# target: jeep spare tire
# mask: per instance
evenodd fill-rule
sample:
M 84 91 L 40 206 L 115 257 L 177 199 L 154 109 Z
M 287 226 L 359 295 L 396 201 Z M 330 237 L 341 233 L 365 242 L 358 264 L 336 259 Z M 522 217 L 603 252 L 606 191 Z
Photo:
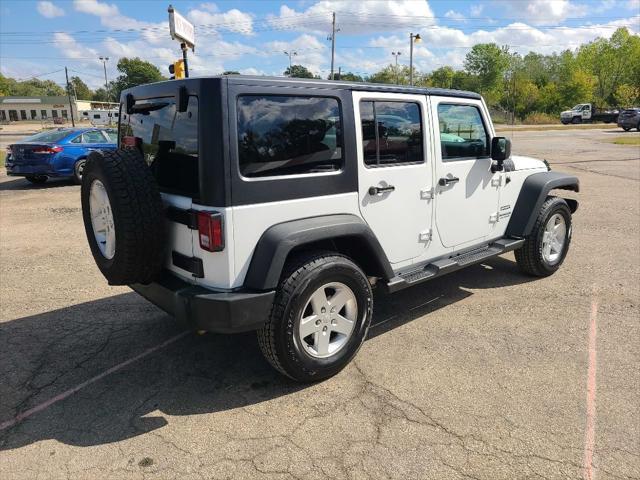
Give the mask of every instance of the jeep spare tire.
M 122 285 L 151 282 L 161 270 L 165 257 L 166 234 L 163 205 L 156 181 L 140 152 L 134 148 L 100 153 L 92 152 L 87 159 L 82 175 L 81 198 L 84 226 L 93 257 L 102 273 L 111 285 Z

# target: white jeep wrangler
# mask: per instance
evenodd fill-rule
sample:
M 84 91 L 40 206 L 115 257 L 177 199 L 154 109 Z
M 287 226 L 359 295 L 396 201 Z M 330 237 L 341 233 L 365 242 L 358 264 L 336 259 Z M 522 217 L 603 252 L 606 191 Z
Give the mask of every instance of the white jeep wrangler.
M 316 381 L 336 374 L 353 358 L 367 335 L 373 308 L 372 286 L 394 292 L 512 250 L 522 271 L 539 277 L 553 274 L 565 260 L 571 238 L 571 216 L 578 202 L 549 195 L 551 189 L 579 190 L 578 178 L 550 171 L 547 164 L 533 158 L 510 156 L 510 140 L 496 136 L 485 104 L 478 94 L 461 91 L 298 79 L 232 76 L 170 81 L 136 87 L 122 93 L 118 151 L 92 154 L 86 164 L 82 186 L 82 207 L 87 236 L 96 263 L 111 285 L 127 285 L 166 311 L 201 330 L 224 333 L 258 330 L 259 345 L 270 363 L 283 374 L 300 381 Z

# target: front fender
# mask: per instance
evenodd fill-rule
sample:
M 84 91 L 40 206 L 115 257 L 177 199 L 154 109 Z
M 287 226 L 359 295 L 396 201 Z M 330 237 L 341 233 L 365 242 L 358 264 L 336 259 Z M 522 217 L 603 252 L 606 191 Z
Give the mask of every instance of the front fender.
M 394 274 L 385 253 L 374 234 L 366 223 L 357 216 L 349 214 L 337 214 L 309 218 L 280 223 L 269 228 L 263 233 L 256 247 L 244 281 L 244 286 L 249 289 L 264 290 L 276 288 L 289 253 L 295 248 L 309 244 L 322 241 L 343 239 L 347 238 L 360 246 L 365 251 L 368 260 L 375 264 L 375 269 L 384 278 L 392 278 Z
M 522 238 L 528 236 L 531 232 L 539 211 L 549 193 L 553 189 L 564 189 L 579 192 L 579 180 L 577 177 L 553 171 L 532 174 L 526 178 L 523 184 L 508 225 L 506 231 L 506 235 L 510 237 Z M 577 209 L 577 201 L 574 202 L 573 212 Z

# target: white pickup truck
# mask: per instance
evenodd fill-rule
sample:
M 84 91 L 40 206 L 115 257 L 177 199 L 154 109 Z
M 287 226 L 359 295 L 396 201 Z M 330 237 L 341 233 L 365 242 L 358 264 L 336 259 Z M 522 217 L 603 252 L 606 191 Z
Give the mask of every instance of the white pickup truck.
M 588 122 L 602 121 L 606 123 L 612 123 L 616 122 L 619 114 L 619 109 L 604 109 L 595 107 L 590 103 L 576 105 L 572 109 L 561 112 L 561 123 L 566 125 L 570 123 L 577 124 Z

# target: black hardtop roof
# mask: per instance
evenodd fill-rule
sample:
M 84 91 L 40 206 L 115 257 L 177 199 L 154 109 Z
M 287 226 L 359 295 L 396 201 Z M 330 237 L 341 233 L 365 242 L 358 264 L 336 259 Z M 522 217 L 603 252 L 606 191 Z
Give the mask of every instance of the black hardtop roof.
M 134 87 L 122 92 L 122 99 L 130 92 L 136 98 L 149 98 L 163 91 L 172 92 L 183 86 L 190 90 L 199 90 L 210 83 L 218 83 L 226 81 L 231 84 L 240 85 L 293 87 L 327 89 L 398 93 L 433 95 L 474 99 L 482 99 L 481 95 L 474 92 L 460 90 L 425 87 L 417 87 L 389 84 L 343 81 L 339 80 L 305 79 L 297 78 L 258 76 L 234 75 L 217 75 L 219 76 L 198 77 L 179 80 L 171 80 Z

